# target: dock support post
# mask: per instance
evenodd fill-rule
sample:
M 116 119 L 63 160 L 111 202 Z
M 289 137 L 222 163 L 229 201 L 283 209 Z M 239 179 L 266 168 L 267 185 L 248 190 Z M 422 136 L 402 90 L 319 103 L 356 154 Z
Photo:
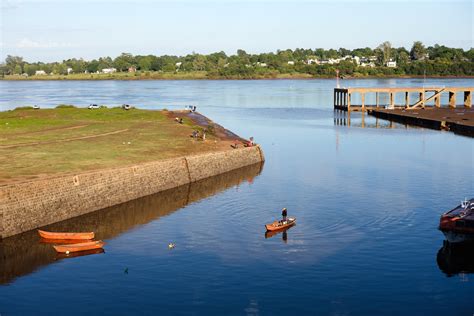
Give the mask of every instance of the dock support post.
M 348 111 L 350 111 L 351 101 L 351 94 L 349 91 L 347 94 L 347 107 Z
M 336 99 L 337 97 L 337 92 L 338 91 L 334 90 L 333 97 L 333 105 L 335 110 L 337 105 Z
M 379 108 L 379 94 L 380 93 L 376 92 L 376 107 Z
M 449 91 L 449 107 L 451 108 L 455 108 L 456 106 L 456 93 L 452 91 Z
M 464 91 L 464 107 L 471 108 L 472 106 L 472 91 Z
M 407 109 L 410 105 L 410 99 L 409 92 L 405 92 L 405 106 Z
M 425 94 L 424 89 L 423 91 L 419 93 L 419 99 L 421 107 L 423 108 L 425 107 L 424 100 L 425 99 L 424 96 Z
M 392 109 L 394 108 L 394 94 L 393 92 L 389 92 L 389 108 Z
M 361 101 L 362 111 L 365 111 L 365 93 L 361 93 Z
M 441 100 L 440 96 L 440 92 L 442 91 L 435 91 L 435 94 L 439 94 L 435 97 L 435 106 L 436 108 L 440 108 L 441 107 L 440 98 Z

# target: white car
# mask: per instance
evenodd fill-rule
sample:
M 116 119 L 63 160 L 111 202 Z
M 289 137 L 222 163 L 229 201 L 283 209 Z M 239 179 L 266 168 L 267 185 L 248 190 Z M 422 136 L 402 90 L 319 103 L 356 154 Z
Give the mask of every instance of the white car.
M 87 107 L 90 109 L 98 109 L 99 107 L 99 105 L 95 104 L 91 104 Z

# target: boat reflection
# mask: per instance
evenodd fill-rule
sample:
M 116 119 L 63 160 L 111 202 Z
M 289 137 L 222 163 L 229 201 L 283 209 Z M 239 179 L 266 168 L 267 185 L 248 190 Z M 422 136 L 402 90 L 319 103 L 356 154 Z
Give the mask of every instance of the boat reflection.
M 449 277 L 451 277 L 459 274 L 474 273 L 474 244 L 472 243 L 455 245 L 444 242 L 443 247 L 440 248 L 437 254 L 437 262 L 439 269 Z
M 292 226 L 276 231 L 266 231 L 265 233 L 265 237 L 266 239 L 271 238 L 281 233 L 282 233 L 282 241 L 286 243 L 287 243 L 288 237 L 288 230 L 289 230 L 296 225 L 292 225 Z
M 104 249 L 100 248 L 101 249 L 93 249 L 84 251 L 69 253 L 70 254 L 62 253 L 57 253 L 56 256 L 56 260 L 60 260 L 61 259 L 78 257 L 96 254 L 100 254 L 105 253 Z
M 132 229 L 171 214 L 189 204 L 200 200 L 240 184 L 245 181 L 251 184 L 254 178 L 262 172 L 263 164 L 259 163 L 196 182 L 131 201 L 115 206 L 47 226 L 43 229 L 50 231 L 94 231 L 96 240 L 105 240 L 113 238 Z M 51 244 L 40 239 L 36 230 L 32 230 L 15 236 L 0 240 L 0 284 L 8 284 L 16 278 L 33 272 L 41 267 L 56 262 L 57 255 Z

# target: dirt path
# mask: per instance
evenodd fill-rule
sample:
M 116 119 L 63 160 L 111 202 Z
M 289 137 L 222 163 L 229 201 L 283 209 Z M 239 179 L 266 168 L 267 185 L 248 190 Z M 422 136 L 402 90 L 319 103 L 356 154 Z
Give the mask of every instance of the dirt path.
M 36 131 L 30 132 L 24 132 L 16 133 L 9 135 L 7 136 L 9 136 L 30 135 L 53 131 L 68 130 L 76 129 L 86 127 L 89 125 L 74 125 L 76 126 L 62 127 L 52 128 L 44 129 Z
M 121 130 L 105 133 L 93 135 L 79 137 L 64 139 L 50 141 L 42 142 L 37 142 L 25 143 L 6 145 L 0 145 L 0 149 L 17 148 L 17 147 L 32 146 L 57 143 L 73 141 L 87 139 L 100 137 L 110 135 L 121 133 L 130 130 L 128 129 L 125 129 Z

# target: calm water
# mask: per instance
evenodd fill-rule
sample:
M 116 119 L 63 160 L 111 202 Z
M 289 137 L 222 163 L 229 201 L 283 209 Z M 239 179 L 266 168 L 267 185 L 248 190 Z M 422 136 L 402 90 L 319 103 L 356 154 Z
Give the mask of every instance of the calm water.
M 39 244 L 34 232 L 7 239 L 0 243 L 1 259 L 0 313 L 5 315 L 98 313 L 111 315 L 136 313 L 165 314 L 275 315 L 280 314 L 355 315 L 472 315 L 474 311 L 474 249 L 450 252 L 442 248 L 444 236 L 436 229 L 440 214 L 458 204 L 461 199 L 474 196 L 474 149 L 472 139 L 451 133 L 407 127 L 353 114 L 350 127 L 346 116 L 334 115 L 332 108 L 332 80 L 284 81 L 200 81 L 0 82 L 0 109 L 5 110 L 24 105 L 51 107 L 64 103 L 86 106 L 90 103 L 113 105 L 127 103 L 144 108 L 180 109 L 187 105 L 197 105 L 199 111 L 242 136 L 253 136 L 262 145 L 266 158 L 264 166 L 253 166 L 201 182 L 124 204 L 104 211 L 53 225 L 53 229 L 94 229 L 107 243 L 104 253 L 65 259 L 57 258 L 49 245 Z M 450 86 L 474 86 L 474 80 L 374 80 L 342 81 L 344 86 Z M 279 216 L 282 207 L 288 207 L 289 215 L 298 217 L 298 224 L 285 233 L 266 238 L 263 225 Z M 168 242 L 176 243 L 176 249 L 168 250 Z

